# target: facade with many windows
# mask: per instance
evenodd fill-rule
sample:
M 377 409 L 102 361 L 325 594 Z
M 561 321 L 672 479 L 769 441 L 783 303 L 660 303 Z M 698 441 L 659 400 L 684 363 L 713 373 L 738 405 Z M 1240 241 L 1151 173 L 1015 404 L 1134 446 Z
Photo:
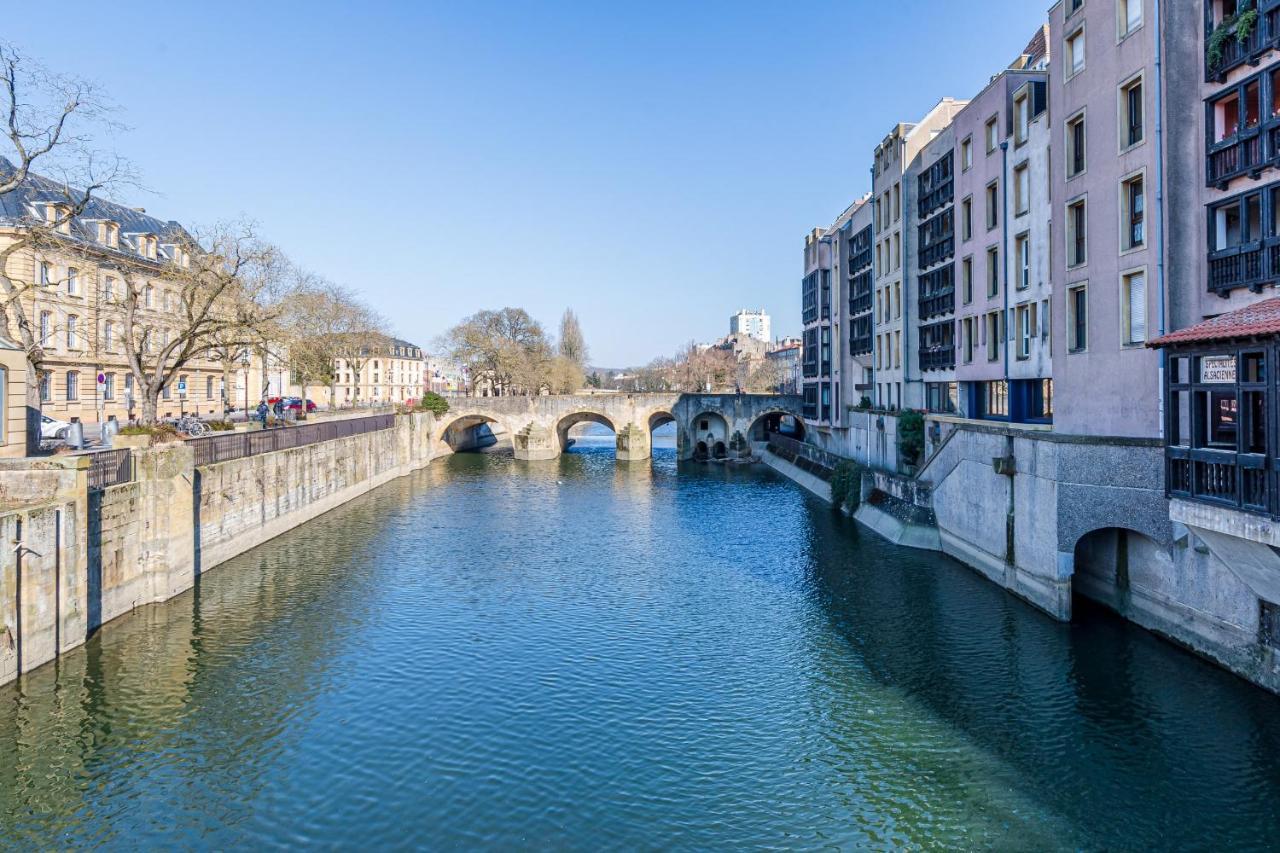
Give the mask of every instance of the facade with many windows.
M 22 187 L 0 198 L 0 245 L 11 245 L 34 223 L 59 224 L 39 247 L 25 246 L 9 258 L 6 274 L 28 292 L 20 298 L 21 309 L 44 356 L 44 373 L 30 379 L 38 384 L 42 413 L 63 420 L 104 421 L 113 416 L 122 422 L 139 416 L 141 401 L 125 356 L 124 268 L 135 280 L 142 279 L 137 322 L 153 328 L 149 352 L 157 352 L 183 322 L 182 290 L 175 280 L 184 264 L 180 224 L 151 217 L 143 211 L 99 199 L 92 200 L 81 215 L 70 219 L 67 191 L 55 182 L 32 174 Z M 158 412 L 161 417 L 193 412 L 221 415 L 223 408 L 222 368 L 213 357 L 193 358 L 162 392 Z M 17 327 L 7 330 L 12 342 L 21 340 Z M 12 171 L 10 163 L 0 160 L 0 169 Z
M 378 405 L 399 404 L 419 399 L 428 387 L 426 367 L 427 360 L 421 348 L 407 341 L 389 337 L 381 346 L 370 347 L 364 359 L 347 361 L 337 358 L 334 367 L 336 378 L 333 389 L 333 399 L 329 400 L 330 388 L 320 389 L 316 400 L 329 406 L 339 408 L 357 405 Z

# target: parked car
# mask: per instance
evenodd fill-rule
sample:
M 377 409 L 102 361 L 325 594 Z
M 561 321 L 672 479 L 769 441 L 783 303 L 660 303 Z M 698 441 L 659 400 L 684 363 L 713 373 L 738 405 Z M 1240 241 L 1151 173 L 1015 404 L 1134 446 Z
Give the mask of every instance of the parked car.
M 303 407 L 303 402 L 301 398 L 297 397 L 272 397 L 267 400 L 269 406 L 274 407 L 277 402 L 282 401 L 285 408 L 297 411 L 301 411 Z M 317 407 L 312 400 L 308 399 L 305 403 L 307 413 L 315 412 Z
M 41 414 L 41 440 L 65 440 L 68 434 L 70 423 Z

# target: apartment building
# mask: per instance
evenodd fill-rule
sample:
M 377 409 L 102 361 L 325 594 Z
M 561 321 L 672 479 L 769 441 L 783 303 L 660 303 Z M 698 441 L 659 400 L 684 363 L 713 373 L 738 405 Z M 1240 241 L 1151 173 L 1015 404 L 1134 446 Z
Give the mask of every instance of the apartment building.
M 420 347 L 402 339 L 388 338 L 380 346 L 370 346 L 361 360 L 335 359 L 335 381 L 333 391 L 333 400 L 329 399 L 330 388 L 323 388 L 317 401 L 338 408 L 361 404 L 398 404 L 420 398 L 427 386 L 426 359 Z
M 833 313 L 832 272 L 838 250 L 832 230 L 815 228 L 804 239 L 804 275 L 802 281 L 802 394 L 802 414 L 810 426 L 830 425 L 833 414 L 835 387 L 833 348 Z
M 730 328 L 728 333 L 732 336 L 737 335 L 748 336 L 767 343 L 771 341 L 771 319 L 769 314 L 761 309 L 755 310 L 741 309 L 730 317 Z
M 907 259 L 907 281 L 918 343 L 917 362 L 923 384 L 923 407 L 930 411 L 952 413 L 956 412 L 954 290 L 956 239 L 955 190 L 955 140 L 953 124 L 941 129 L 922 149 L 905 172 L 905 182 L 914 185 L 914 202 L 909 211 L 908 233 L 915 235 L 914 248 Z
M 94 198 L 79 217 L 69 218 L 68 191 L 57 182 L 33 174 L 22 186 L 0 198 L 0 246 L 11 245 L 34 223 L 63 223 L 41 247 L 25 246 L 9 259 L 7 274 L 30 288 L 21 298 L 21 309 L 45 353 L 44 374 L 37 379 L 42 413 L 62 420 L 104 421 L 113 416 L 122 421 L 139 416 L 141 402 L 125 357 L 124 275 L 144 280 L 137 324 L 152 328 L 152 353 L 165 346 L 182 322 L 180 271 L 190 262 L 182 247 L 189 239 L 178 222 L 158 220 L 144 211 Z M 192 360 L 162 393 L 158 413 L 163 418 L 182 413 L 221 414 L 223 402 L 222 366 L 207 355 Z M 11 174 L 14 166 L 0 158 L 0 172 Z M 6 330 L 12 342 L 20 339 L 17 328 Z
M 867 195 L 855 202 L 840 231 L 842 286 L 845 297 L 841 303 L 845 333 L 840 369 L 846 407 L 870 403 L 873 392 L 874 258 L 874 217 L 871 196 Z
M 873 152 L 872 201 L 874 213 L 874 333 L 873 338 L 874 404 L 886 408 L 921 408 L 924 402 L 919 368 L 915 352 L 918 335 L 914 318 L 915 298 L 906 270 L 915 237 L 908 226 L 917 191 L 914 181 L 907 180 L 907 171 L 923 147 L 938 133 L 947 127 L 966 102 L 944 97 L 919 123 L 900 123 L 894 126 Z
M 1051 159 L 1052 280 L 1051 313 L 1062 332 L 1051 339 L 1056 398 L 1071 402 L 1055 411 L 1055 427 L 1072 434 L 1129 437 L 1159 437 L 1159 356 L 1146 346 L 1154 317 L 1160 313 L 1156 277 L 1160 271 L 1150 215 L 1157 176 L 1157 145 L 1153 134 L 1155 62 L 1159 34 L 1152 22 L 1155 0 L 1121 0 L 1114 2 L 1063 0 L 1050 9 L 1050 39 L 1054 52 L 1049 82 L 1053 155 Z
M 1016 61 L 996 75 L 955 119 L 958 252 L 956 329 L 959 412 L 965 417 L 1020 422 L 1052 422 L 1053 391 L 1050 346 L 1051 313 L 1050 236 L 1050 112 L 1048 108 L 1048 27 L 1039 29 Z

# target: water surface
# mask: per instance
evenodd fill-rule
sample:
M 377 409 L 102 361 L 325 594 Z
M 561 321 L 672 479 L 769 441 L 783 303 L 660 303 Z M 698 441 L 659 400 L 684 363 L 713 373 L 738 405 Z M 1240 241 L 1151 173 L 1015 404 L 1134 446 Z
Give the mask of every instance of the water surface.
M 669 448 L 649 463 L 615 466 L 609 440 L 585 436 L 557 463 L 522 463 L 501 455 L 461 455 L 401 479 L 211 572 L 190 593 L 107 626 L 86 647 L 0 691 L 0 834 L 4 847 L 358 847 L 604 849 L 703 849 L 938 846 L 1018 849 L 1263 848 L 1280 836 L 1280 704 L 1274 698 L 1102 613 L 1057 625 L 946 557 L 890 547 L 768 471 L 676 464 Z

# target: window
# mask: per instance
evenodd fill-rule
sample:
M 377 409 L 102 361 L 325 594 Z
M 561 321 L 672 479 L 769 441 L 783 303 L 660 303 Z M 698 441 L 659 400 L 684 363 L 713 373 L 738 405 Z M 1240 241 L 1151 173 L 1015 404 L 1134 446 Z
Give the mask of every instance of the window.
M 1066 124 L 1066 143 L 1067 151 L 1066 172 L 1067 178 L 1072 178 L 1084 172 L 1087 166 L 1086 157 L 1086 132 L 1085 115 L 1083 112 L 1068 120 Z
M 998 295 L 1000 291 L 1000 273 L 999 248 L 990 246 L 987 250 L 987 294 L 988 298 Z
M 1029 234 L 1024 232 L 1015 238 L 1015 254 L 1016 274 L 1015 287 L 1019 290 L 1026 290 L 1030 285 Z
M 973 296 L 973 266 L 971 257 L 965 257 L 961 263 L 961 273 L 962 299 L 964 304 L 968 304 L 972 302 Z
M 1120 87 L 1120 148 L 1124 150 L 1140 144 L 1144 138 L 1144 115 L 1143 82 L 1141 76 Z
M 115 373 L 105 373 L 104 376 L 103 390 L 102 395 L 104 400 L 110 401 L 115 399 Z
M 125 375 L 124 390 L 127 402 L 132 406 L 133 399 L 134 377 L 130 372 Z
M 47 310 L 40 312 L 39 319 L 39 324 L 40 342 L 42 346 L 48 346 L 51 344 L 52 312 Z
M 206 399 L 211 400 L 215 399 L 214 394 L 214 380 L 213 376 L 206 376 Z
M 972 239 L 972 198 L 968 197 L 963 200 L 961 204 L 961 238 L 963 242 Z
M 48 372 L 41 373 L 39 384 L 39 392 L 41 402 L 50 402 L 52 398 L 51 387 L 51 381 L 52 375 Z
M 67 273 L 67 293 L 74 296 L 79 294 L 79 272 L 77 268 L 73 267 L 69 267 Z
M 1069 288 L 1067 295 L 1068 351 L 1073 352 L 1086 351 L 1088 343 L 1088 309 L 1087 288 L 1086 284 Z
M 1262 215 L 1262 196 L 1257 192 L 1245 196 L 1232 199 L 1225 203 L 1211 208 L 1210 246 L 1215 251 L 1232 248 L 1260 240 L 1263 236 Z M 1272 196 L 1273 205 L 1280 202 L 1280 198 Z M 1273 217 L 1280 212 L 1273 209 Z
M 1145 245 L 1144 198 L 1144 180 L 1141 174 L 1122 182 L 1120 195 L 1122 223 L 1121 247 L 1125 251 L 1141 248 Z
M 1084 4 L 1084 0 L 1068 0 L 1067 9 L 1067 16 L 1073 14 L 1077 11 L 1082 8 Z
M 1083 265 L 1087 262 L 1087 221 L 1086 204 L 1083 198 L 1070 203 L 1067 207 L 1067 267 L 1075 267 Z
M 153 304 L 154 290 L 153 285 L 147 284 L 144 289 L 144 307 L 151 308 Z
M 974 357 L 975 341 L 975 318 L 965 318 L 963 322 L 964 352 L 964 363 L 971 363 Z
M 998 123 L 998 116 L 993 116 L 986 122 L 985 129 L 985 134 L 986 150 L 987 154 L 993 153 L 999 144 Z
M 1014 168 L 1014 188 L 1015 216 L 1025 215 L 1029 209 L 1029 198 L 1030 188 L 1028 164 L 1024 163 Z
M 69 402 L 78 401 L 79 397 L 79 372 L 74 370 L 66 372 L 66 400 Z
M 1082 27 L 1066 38 L 1064 54 L 1066 58 L 1066 79 L 1070 79 L 1085 69 L 1085 55 L 1084 28 Z
M 103 349 L 109 352 L 113 350 L 114 344 L 114 327 L 112 321 L 105 321 L 103 328 Z
M 967 171 L 972 165 L 972 141 L 971 137 L 966 137 L 961 144 L 961 161 L 962 171 Z
M 997 227 L 999 220 L 998 206 L 999 202 L 998 181 L 994 181 L 986 186 L 986 227 L 988 231 L 992 230 Z
M 1120 38 L 1124 38 L 1140 27 L 1143 21 L 1143 0 L 1121 0 L 1117 3 L 1118 19 L 1118 32 Z
M 40 262 L 38 269 L 38 281 L 40 286 L 48 286 L 51 282 L 51 270 L 50 265 L 46 262 Z
M 1030 100 L 1028 94 L 1024 89 L 1016 98 L 1014 102 L 1014 139 L 1015 147 L 1023 144 L 1028 140 L 1030 128 Z
M 987 348 L 987 361 L 995 361 L 999 359 L 1000 336 L 1000 312 L 989 312 L 985 317 L 985 336 Z
M 1017 358 L 1022 359 L 1028 358 L 1030 354 L 1030 344 L 1032 336 L 1031 326 L 1032 320 L 1032 307 L 1024 304 L 1016 307 L 1015 312 L 1015 326 L 1017 337 Z
M 68 350 L 74 350 L 79 348 L 78 335 L 78 321 L 79 319 L 77 315 L 68 315 L 66 323 L 66 346 Z
M 988 417 L 1003 418 L 1008 416 L 1008 387 L 1006 381 L 1004 380 L 983 382 L 983 415 Z
M 896 222 L 901 218 L 901 193 L 900 184 L 896 183 L 892 186 L 893 200 L 893 221 Z
M 171 400 L 171 385 L 167 383 L 163 388 L 161 395 L 164 400 Z
M 1123 275 L 1121 281 L 1121 304 L 1123 315 L 1123 343 L 1127 345 L 1145 344 L 1147 337 L 1146 321 L 1147 311 L 1145 281 L 1145 271 L 1135 271 Z

